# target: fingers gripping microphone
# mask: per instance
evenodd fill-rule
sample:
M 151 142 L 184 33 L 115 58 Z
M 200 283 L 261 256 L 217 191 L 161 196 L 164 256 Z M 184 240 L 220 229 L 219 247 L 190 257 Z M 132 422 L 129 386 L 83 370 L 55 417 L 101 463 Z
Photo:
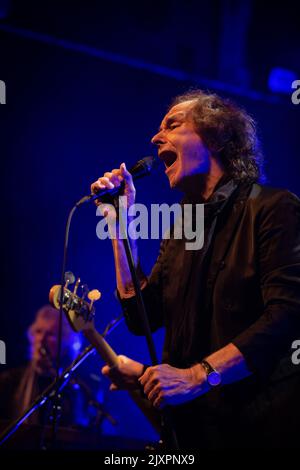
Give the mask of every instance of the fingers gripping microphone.
M 128 170 L 131 174 L 134 181 L 144 177 L 150 174 L 153 168 L 157 165 L 158 161 L 152 156 L 147 156 L 140 160 L 132 167 Z M 124 187 L 124 181 L 119 187 L 111 189 L 106 189 L 100 190 L 95 194 L 91 194 L 82 198 L 76 205 L 77 207 L 85 202 L 92 201 L 99 199 L 104 196 L 113 196 L 121 192 Z

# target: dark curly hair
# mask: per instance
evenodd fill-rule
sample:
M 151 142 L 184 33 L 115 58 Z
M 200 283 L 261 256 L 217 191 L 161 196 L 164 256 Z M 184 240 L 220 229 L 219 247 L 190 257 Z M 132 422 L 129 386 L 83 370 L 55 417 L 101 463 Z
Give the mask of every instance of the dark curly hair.
M 218 156 L 221 162 L 224 166 L 225 172 L 236 180 L 241 181 L 259 181 L 263 182 L 265 178 L 263 170 L 263 157 L 256 131 L 256 124 L 252 117 L 243 109 L 227 99 L 222 98 L 214 93 L 206 92 L 202 90 L 193 90 L 178 96 L 171 103 L 169 110 L 174 106 L 180 103 L 191 100 L 195 101 L 195 105 L 192 107 L 191 114 L 196 130 L 214 156 Z

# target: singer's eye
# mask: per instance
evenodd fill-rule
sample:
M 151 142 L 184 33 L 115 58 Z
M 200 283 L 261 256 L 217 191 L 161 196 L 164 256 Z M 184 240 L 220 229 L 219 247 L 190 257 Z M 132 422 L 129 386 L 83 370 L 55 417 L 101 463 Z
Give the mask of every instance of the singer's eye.
M 180 123 L 173 123 L 169 125 L 169 129 L 172 130 L 180 126 Z

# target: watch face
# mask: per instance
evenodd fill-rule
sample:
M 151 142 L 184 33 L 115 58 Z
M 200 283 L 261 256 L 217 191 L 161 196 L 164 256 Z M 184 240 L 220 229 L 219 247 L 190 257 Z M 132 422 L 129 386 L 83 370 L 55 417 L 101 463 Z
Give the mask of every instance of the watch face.
M 215 371 L 209 373 L 208 378 L 208 383 L 212 386 L 216 386 L 220 384 L 221 382 L 221 374 Z

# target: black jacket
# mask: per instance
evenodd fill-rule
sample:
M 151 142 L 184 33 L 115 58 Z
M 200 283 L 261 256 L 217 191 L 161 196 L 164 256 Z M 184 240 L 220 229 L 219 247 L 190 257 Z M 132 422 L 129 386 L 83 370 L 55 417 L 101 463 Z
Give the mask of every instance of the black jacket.
M 242 353 L 253 375 L 249 378 L 221 388 L 196 401 L 207 408 L 218 410 L 217 415 L 226 418 L 222 425 L 234 414 L 240 420 L 252 423 L 270 422 L 270 426 L 274 428 L 275 416 L 290 416 L 287 407 L 294 406 L 294 411 L 300 419 L 299 405 L 290 396 L 300 391 L 300 368 L 291 363 L 291 346 L 293 341 L 300 338 L 300 200 L 288 191 L 255 184 L 241 184 L 229 205 L 219 218 L 215 232 L 213 245 L 205 278 L 204 296 L 201 315 L 209 319 L 209 327 L 206 332 L 209 337 L 207 352 L 214 352 L 232 341 Z M 176 277 L 181 268 L 174 257 L 174 240 L 166 240 L 162 242 L 160 254 L 149 278 L 149 284 L 144 290 L 144 298 L 153 331 L 162 325 L 166 326 L 166 336 L 164 361 L 168 363 L 168 351 L 171 345 L 168 341 L 169 327 L 176 304 L 177 291 Z M 135 334 L 143 334 L 134 298 L 122 301 L 128 328 Z M 275 390 L 279 386 L 283 400 L 279 399 Z M 186 406 L 194 410 L 195 404 Z M 293 380 L 293 386 L 289 385 L 289 380 Z M 274 392 L 275 399 L 270 398 Z

